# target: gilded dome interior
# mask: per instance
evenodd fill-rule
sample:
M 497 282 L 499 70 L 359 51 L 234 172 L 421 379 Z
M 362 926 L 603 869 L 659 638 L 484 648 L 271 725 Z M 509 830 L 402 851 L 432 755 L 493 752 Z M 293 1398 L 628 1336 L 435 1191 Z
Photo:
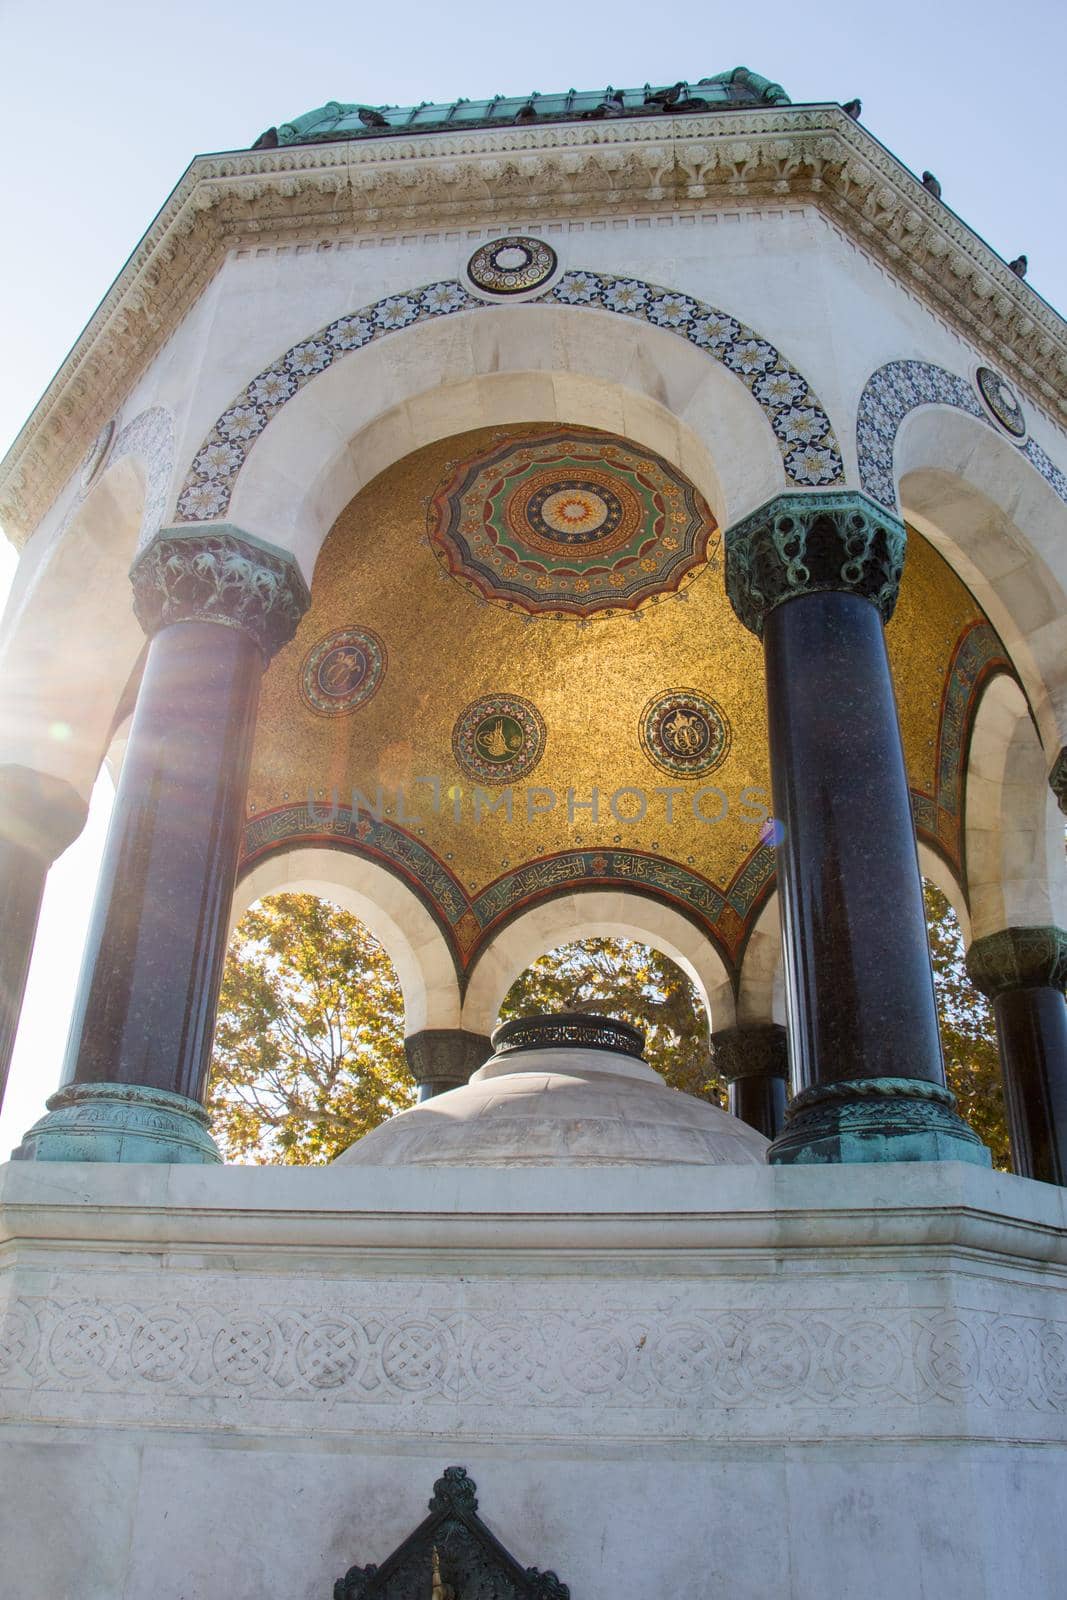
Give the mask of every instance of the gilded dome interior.
M 708 932 L 731 963 L 773 885 L 774 857 L 763 833 L 770 800 L 762 648 L 736 619 L 724 590 L 720 531 L 699 491 L 656 453 L 610 434 L 547 425 L 477 430 L 428 445 L 387 469 L 352 500 L 329 533 L 314 573 L 311 608 L 264 680 L 250 784 L 245 864 L 295 843 L 325 842 L 364 853 L 399 874 L 428 905 L 449 936 L 458 967 L 466 968 L 502 922 L 536 899 L 579 886 L 635 889 L 667 899 Z M 886 633 L 919 834 L 959 867 L 965 750 L 978 689 L 990 672 L 1008 669 L 1000 642 L 968 590 L 929 544 L 912 531 L 898 607 Z

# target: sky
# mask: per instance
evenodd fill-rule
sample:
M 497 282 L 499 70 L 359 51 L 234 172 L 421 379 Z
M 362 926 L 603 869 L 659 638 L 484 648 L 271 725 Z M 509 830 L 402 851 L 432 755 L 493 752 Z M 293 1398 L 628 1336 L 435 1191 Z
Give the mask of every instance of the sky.
M 1026 253 L 1031 285 L 1057 308 L 1067 308 L 1067 235 L 1062 98 L 1056 75 L 1067 51 L 1065 0 L 935 0 L 823 0 L 806 11 L 795 4 L 724 5 L 713 0 L 640 0 L 541 0 L 526 13 L 464 1 L 408 0 L 404 7 L 324 0 L 305 8 L 273 0 L 228 8 L 187 0 L 179 7 L 105 0 L 90 8 L 80 0 L 0 0 L 0 58 L 4 63 L 4 127 L 0 173 L 0 451 L 7 448 L 118 271 L 194 154 L 248 146 L 264 130 L 333 99 L 379 105 L 508 94 L 691 81 L 742 64 L 783 85 L 794 102 L 863 100 L 863 124 L 914 172 L 934 171 L 948 205 L 1006 259 Z M 8 1096 L 0 1122 L 0 1160 L 32 1120 L 59 1079 L 65 1032 L 108 809 L 110 783 L 104 777 L 86 831 L 51 873 Z M 0 601 L 14 569 L 14 552 L 0 539 Z

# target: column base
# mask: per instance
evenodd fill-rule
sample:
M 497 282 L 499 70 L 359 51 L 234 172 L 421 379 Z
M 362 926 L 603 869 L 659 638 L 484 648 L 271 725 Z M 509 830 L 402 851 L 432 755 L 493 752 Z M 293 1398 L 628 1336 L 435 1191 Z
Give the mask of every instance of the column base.
M 222 1158 L 209 1132 L 209 1120 L 204 1107 L 182 1095 L 149 1087 L 116 1083 L 71 1083 L 49 1098 L 47 1114 L 24 1135 L 21 1145 L 11 1154 L 13 1160 L 145 1163 L 220 1163 Z
M 788 1109 L 785 1130 L 767 1152 L 770 1164 L 833 1164 L 953 1160 L 984 1166 L 992 1164 L 989 1150 L 955 1110 L 955 1097 L 947 1089 L 919 1079 L 881 1078 L 817 1085 L 797 1095 Z

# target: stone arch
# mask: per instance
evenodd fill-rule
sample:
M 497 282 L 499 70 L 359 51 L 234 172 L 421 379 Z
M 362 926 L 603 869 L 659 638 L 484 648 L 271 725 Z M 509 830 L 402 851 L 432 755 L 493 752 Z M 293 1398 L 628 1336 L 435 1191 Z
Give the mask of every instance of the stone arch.
M 870 377 L 860 400 L 857 438 L 861 486 L 882 504 L 897 508 L 936 547 L 971 590 L 999 634 L 1033 708 L 1050 763 L 1067 736 L 1067 654 L 1062 647 L 1062 617 L 1067 607 L 1067 480 L 1032 437 L 1015 443 L 986 416 L 971 386 L 958 376 L 926 362 L 889 362 Z
M 955 914 L 960 926 L 965 945 L 970 942 L 970 912 L 963 887 L 958 877 L 943 855 L 934 849 L 920 837 L 917 841 L 920 872 L 922 877 L 934 885 L 945 897 Z
M 769 894 L 752 928 L 745 945 L 739 971 L 736 1021 L 739 1026 L 775 1022 L 785 1024 L 783 951 L 778 890 L 774 888 Z
M 747 392 L 772 448 L 773 470 L 765 464 L 749 494 L 749 508 L 785 486 L 816 487 L 844 482 L 840 450 L 828 416 L 809 384 L 771 343 L 733 317 L 691 297 L 654 285 L 604 274 L 570 272 L 542 297 L 506 308 L 485 303 L 452 279 L 391 295 L 340 318 L 297 342 L 253 378 L 219 417 L 197 451 L 177 499 L 176 518 L 187 523 L 229 519 L 248 527 L 256 497 L 242 491 L 242 471 L 269 425 L 284 417 L 298 394 L 323 389 L 325 375 L 353 365 L 342 358 L 363 353 L 357 364 L 362 407 L 338 408 L 337 400 L 353 387 L 353 379 L 330 386 L 331 403 L 297 407 L 305 427 L 290 429 L 289 447 L 268 464 L 260 451 L 256 469 L 264 480 L 262 510 L 269 516 L 272 506 L 287 532 L 308 481 L 327 478 L 326 458 L 343 456 L 352 437 L 378 420 L 394 401 L 490 371 L 597 377 L 603 370 L 613 384 L 645 395 L 669 415 L 678 408 L 662 401 L 671 383 L 665 372 L 681 358 L 659 359 L 652 351 L 655 339 L 669 336 L 683 343 L 700 373 L 716 369 L 729 379 L 722 391 Z M 445 340 L 436 372 L 415 359 L 412 347 L 384 366 L 366 363 L 366 353 L 403 330 L 405 339 L 464 312 L 487 331 L 474 334 L 458 365 Z M 632 334 L 622 342 L 599 334 L 588 312 L 629 321 Z M 355 489 L 344 498 L 317 495 L 318 521 L 326 528 Z M 441 398 L 451 415 L 450 432 L 477 425 L 456 412 L 453 394 Z M 727 444 L 726 454 L 744 456 L 750 480 L 758 456 L 747 439 L 743 451 Z M 726 513 L 731 521 L 745 506 L 728 502 Z M 691 393 L 699 384 L 690 376 L 684 385 Z M 729 463 L 736 477 L 740 462 Z
M 3 758 L 64 778 L 87 797 L 110 740 L 115 712 L 145 641 L 133 614 L 126 574 L 138 550 L 151 541 L 162 522 L 173 464 L 175 435 L 169 412 L 153 406 L 119 430 L 96 479 L 82 492 L 38 561 L 25 561 L 25 578 L 16 582 L 5 618 L 5 635 L 0 660 L 8 688 L 2 739 Z
M 715 1029 L 732 1025 L 734 1018 L 733 990 L 727 966 L 712 941 L 678 911 L 656 898 L 625 891 L 583 890 L 566 892 L 533 905 L 503 925 L 483 950 L 471 970 L 463 1006 L 463 1026 L 472 1032 L 486 1034 L 494 1027 L 499 1007 L 512 983 L 535 959 L 565 944 L 596 937 L 623 938 L 650 945 L 675 962 L 693 982 Z
M 963 924 L 966 943 L 1010 926 L 1063 925 L 1067 918 L 1067 870 L 1064 862 L 1063 819 L 1046 779 L 1046 759 L 1024 694 L 1012 677 L 1000 673 L 988 683 L 979 702 L 971 733 L 966 782 L 965 839 L 970 926 Z
M 231 929 L 253 902 L 277 893 L 308 893 L 333 902 L 360 919 L 384 947 L 396 970 L 404 999 L 406 1036 L 426 1028 L 452 1028 L 460 1026 L 461 1003 L 459 982 L 447 939 L 419 897 L 399 877 L 357 852 L 340 848 L 298 846 L 279 849 L 261 857 L 242 874 L 235 889 L 231 914 Z
M 871 375 L 862 393 L 857 413 L 857 450 L 861 487 L 873 498 L 891 510 L 897 509 L 897 493 L 894 475 L 894 453 L 898 431 L 905 417 L 919 407 L 940 406 L 957 409 L 987 425 L 998 439 L 1003 438 L 977 398 L 970 383 L 938 365 L 916 360 L 902 360 L 886 363 Z M 1040 445 L 1029 435 L 1015 447 L 1032 464 L 1063 502 L 1067 503 L 1067 475 L 1057 469 Z

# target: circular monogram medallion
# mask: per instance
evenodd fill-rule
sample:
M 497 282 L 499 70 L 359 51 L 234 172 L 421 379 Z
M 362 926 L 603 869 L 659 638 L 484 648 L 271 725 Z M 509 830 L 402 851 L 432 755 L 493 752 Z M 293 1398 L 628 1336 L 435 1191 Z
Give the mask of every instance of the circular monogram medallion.
M 80 478 L 80 487 L 83 492 L 88 491 L 104 469 L 115 437 L 116 425 L 112 419 L 101 429 L 83 462 Z
M 1027 429 L 1024 412 L 1016 394 L 1001 377 L 991 368 L 983 366 L 977 369 L 976 383 L 980 396 L 996 421 L 1015 439 L 1025 439 Z
M 500 694 L 485 697 L 469 704 L 457 719 L 452 736 L 453 752 L 458 765 L 469 776 L 484 784 L 504 786 L 533 772 L 542 754 L 545 741 L 545 724 L 539 712 L 530 702 L 516 695 Z
M 717 540 L 714 518 L 698 491 L 666 461 L 615 436 L 573 430 L 508 440 L 459 464 L 430 501 L 428 536 L 436 556 L 453 576 L 484 599 L 529 614 L 579 617 L 635 609 L 653 596 L 675 592 L 702 571 Z
M 325 715 L 337 715 L 353 711 L 371 699 L 382 681 L 387 659 L 384 643 L 370 629 L 352 627 L 331 633 L 319 641 L 309 653 L 303 665 L 301 677 L 301 691 L 306 702 L 315 712 Z
M 543 241 L 527 236 L 507 236 L 482 245 L 470 259 L 467 269 L 470 281 L 487 293 L 506 295 L 529 292 L 546 283 L 556 270 L 557 258 L 555 251 Z
M 640 720 L 639 735 L 642 749 L 653 763 L 674 776 L 689 777 L 702 776 L 717 768 L 725 759 L 730 747 L 731 731 L 727 716 L 716 703 L 696 691 L 688 689 L 673 689 L 651 699 L 645 707 Z

